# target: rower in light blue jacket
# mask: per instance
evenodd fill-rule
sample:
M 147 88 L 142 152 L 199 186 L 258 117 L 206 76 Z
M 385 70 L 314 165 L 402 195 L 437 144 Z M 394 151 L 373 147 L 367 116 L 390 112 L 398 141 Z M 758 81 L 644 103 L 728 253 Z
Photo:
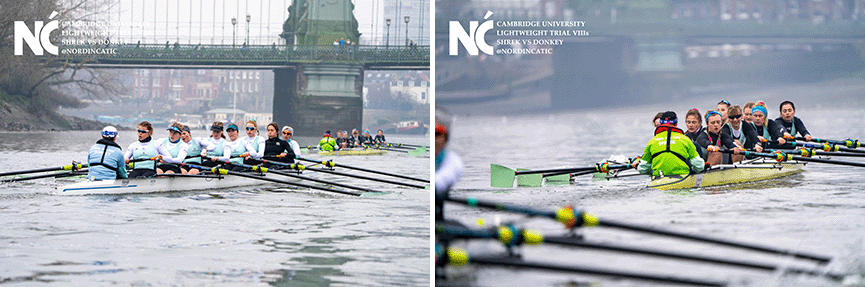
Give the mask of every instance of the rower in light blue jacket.
M 112 126 L 107 126 L 101 131 L 102 139 L 98 140 L 96 144 L 90 148 L 88 156 L 88 162 L 90 167 L 88 171 L 88 180 L 111 180 L 123 178 L 127 178 L 126 165 L 124 159 L 124 155 L 119 145 L 115 143 L 118 134 L 116 129 Z

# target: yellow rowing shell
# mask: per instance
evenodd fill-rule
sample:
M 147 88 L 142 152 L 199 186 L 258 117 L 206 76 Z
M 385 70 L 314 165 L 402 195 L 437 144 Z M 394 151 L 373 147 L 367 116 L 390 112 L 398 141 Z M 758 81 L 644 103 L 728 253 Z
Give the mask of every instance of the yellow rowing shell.
M 782 177 L 802 172 L 802 167 L 805 163 L 788 163 L 763 163 L 755 164 L 723 165 L 707 172 L 697 174 L 666 176 L 654 179 L 649 183 L 648 187 L 664 190 L 677 189 L 682 189 L 706 187 L 751 182 Z
M 374 149 L 343 149 L 336 151 L 322 151 L 318 152 L 319 155 L 324 156 L 337 156 L 356 155 L 354 156 L 361 155 L 382 155 L 386 153 L 386 150 Z

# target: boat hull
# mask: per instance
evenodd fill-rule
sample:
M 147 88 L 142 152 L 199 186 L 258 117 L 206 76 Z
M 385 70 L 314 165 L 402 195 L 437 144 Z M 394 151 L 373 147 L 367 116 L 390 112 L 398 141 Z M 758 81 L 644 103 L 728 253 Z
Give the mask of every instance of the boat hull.
M 85 181 L 58 187 L 57 194 L 64 195 L 93 195 L 116 194 L 151 193 L 203 190 L 210 190 L 221 189 L 245 186 L 254 186 L 269 183 L 266 181 L 243 177 L 228 175 L 221 176 L 183 176 L 125 179 L 94 181 Z M 280 180 L 289 181 L 296 181 L 286 177 L 279 177 Z
M 375 155 L 382 155 L 388 152 L 386 150 L 374 149 L 343 149 L 336 151 L 322 151 L 318 152 L 319 155 L 324 156 L 345 156 L 350 155 L 354 156 Z
M 663 190 L 697 188 L 751 182 L 782 177 L 802 172 L 803 163 L 784 163 L 767 162 L 763 163 L 734 165 L 723 166 L 718 169 L 714 169 L 708 172 L 678 176 L 666 176 L 654 179 L 649 183 L 648 187 Z

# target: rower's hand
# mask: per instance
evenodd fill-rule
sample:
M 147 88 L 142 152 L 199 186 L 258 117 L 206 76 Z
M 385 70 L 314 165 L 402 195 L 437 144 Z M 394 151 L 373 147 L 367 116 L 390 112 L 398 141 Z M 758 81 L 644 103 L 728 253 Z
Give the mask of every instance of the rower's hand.
M 786 140 L 783 138 L 778 138 L 777 142 L 778 142 L 779 145 L 782 145 L 786 143 Z
M 742 147 L 743 146 L 739 140 L 738 139 L 734 139 L 734 144 L 739 147 Z
M 207 156 L 207 152 L 203 150 L 200 155 L 203 157 L 206 157 Z
M 279 158 L 287 157 L 287 153 L 283 153 L 285 152 L 282 153 L 276 156 Z
M 706 149 L 707 151 L 716 152 L 720 150 L 718 146 L 712 145 L 708 145 Z
M 738 146 L 736 147 L 734 147 L 733 150 L 734 154 L 738 155 L 739 153 L 740 155 L 741 150 Z
M 161 161 L 163 157 L 161 156 L 163 155 L 157 155 L 152 159 L 159 161 Z
M 758 141 L 761 142 L 767 142 L 767 140 L 761 136 L 758 136 Z
M 125 163 L 127 164 L 131 161 L 129 159 L 125 159 Z
M 812 138 L 810 134 L 806 134 L 804 137 L 806 141 L 811 141 Z
M 245 158 L 243 159 L 248 159 L 250 156 L 249 152 L 246 152 L 242 154 L 239 156 Z
M 763 148 L 759 145 L 755 145 L 754 148 L 757 152 L 762 152 L 763 150 Z

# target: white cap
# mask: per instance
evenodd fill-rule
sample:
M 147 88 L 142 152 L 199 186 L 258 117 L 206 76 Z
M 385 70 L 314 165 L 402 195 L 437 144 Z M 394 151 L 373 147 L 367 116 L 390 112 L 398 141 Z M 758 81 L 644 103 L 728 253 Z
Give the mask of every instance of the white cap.
M 102 130 L 101 135 L 104 137 L 112 138 L 116 138 L 118 134 L 118 132 L 116 128 L 112 126 L 107 126 Z

